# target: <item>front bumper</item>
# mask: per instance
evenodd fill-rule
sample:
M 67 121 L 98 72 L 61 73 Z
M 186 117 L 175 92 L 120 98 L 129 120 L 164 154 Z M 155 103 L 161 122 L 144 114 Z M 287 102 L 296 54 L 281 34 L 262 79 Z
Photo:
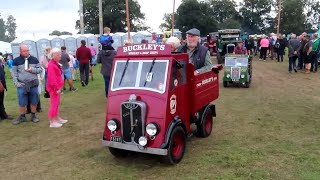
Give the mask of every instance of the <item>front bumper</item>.
M 160 155 L 166 155 L 168 154 L 168 150 L 167 149 L 151 148 L 143 147 L 139 145 L 130 144 L 126 144 L 117 142 L 102 140 L 102 145 L 105 146 L 120 149 L 132 151 L 144 153 Z

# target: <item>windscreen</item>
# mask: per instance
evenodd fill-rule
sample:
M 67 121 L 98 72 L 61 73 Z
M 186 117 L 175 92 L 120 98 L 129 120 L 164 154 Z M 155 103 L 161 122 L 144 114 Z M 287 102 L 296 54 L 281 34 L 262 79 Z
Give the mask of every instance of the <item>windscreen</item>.
M 164 93 L 166 88 L 168 66 L 169 60 L 159 60 L 153 59 L 155 60 L 140 60 L 116 61 L 114 69 L 111 90 L 114 91 L 124 89 L 141 89 L 148 90 L 160 93 Z
M 248 64 L 248 58 L 243 58 L 245 57 L 240 58 L 230 57 L 226 57 L 225 60 L 225 66 L 247 66 Z

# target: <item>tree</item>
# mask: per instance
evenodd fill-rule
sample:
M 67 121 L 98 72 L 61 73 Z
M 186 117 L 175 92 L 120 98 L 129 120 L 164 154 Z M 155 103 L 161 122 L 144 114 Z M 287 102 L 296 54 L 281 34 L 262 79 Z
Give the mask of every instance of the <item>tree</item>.
M 111 28 L 112 32 L 125 32 L 127 28 L 126 27 L 126 11 L 125 4 L 123 0 L 102 0 L 103 14 L 103 22 L 104 26 L 107 26 Z M 84 27 L 85 33 L 99 34 L 99 16 L 98 1 L 94 0 L 83 0 L 84 23 Z M 150 28 L 146 26 L 144 21 L 145 17 L 144 13 L 140 11 L 141 8 L 139 4 L 136 0 L 129 0 L 129 7 L 130 23 L 131 31 L 146 30 Z M 78 19 L 76 22 L 76 29 L 80 29 L 80 22 Z
M 7 36 L 6 34 L 6 40 L 9 42 L 14 41 L 12 40 L 16 39 L 16 32 L 15 32 L 17 27 L 16 20 L 12 15 L 9 15 L 7 19 L 6 25 L 5 27 L 7 34 L 6 32 Z
M 177 11 L 177 15 L 175 19 L 175 27 L 179 29 L 181 30 L 179 31 L 185 32 L 192 28 L 196 28 L 200 30 L 201 34 L 201 36 L 205 36 L 211 32 L 217 31 L 217 22 L 215 18 L 213 17 L 212 12 L 210 8 L 210 4 L 206 2 L 199 2 L 196 0 L 183 0 L 181 5 L 178 7 Z
M 59 32 L 61 31 L 55 30 L 53 32 L 48 35 L 53 35 L 51 36 L 55 35 L 57 36 L 64 35 L 72 35 L 72 33 L 65 31 Z
M 171 29 L 172 29 L 172 13 L 165 13 L 163 18 L 164 22 L 160 24 L 159 29 L 163 31 L 167 31 Z M 176 15 L 175 13 L 175 17 L 176 19 Z
M 303 0 L 291 0 L 289 1 L 283 1 L 282 5 L 282 9 L 280 19 L 280 33 L 288 34 L 290 33 L 294 33 L 299 34 L 305 31 L 305 23 L 306 17 L 303 11 L 304 11 L 304 5 Z
M 53 36 L 55 35 L 58 36 L 62 35 L 61 34 L 61 32 L 57 30 L 54 30 L 53 32 L 48 35 Z
M 267 27 L 267 21 L 270 17 L 271 8 L 273 3 L 272 0 L 244 0 L 240 9 L 240 14 L 242 17 L 242 24 L 244 31 L 245 31 L 251 34 L 258 33 L 264 33 Z
M 5 27 L 5 23 L 3 19 L 3 17 L 2 19 L 0 14 L 0 41 L 6 41 L 6 37 L 5 34 L 6 30 Z
M 239 29 L 241 27 L 240 20 L 241 22 L 241 17 L 236 9 L 237 5 L 234 0 L 211 0 L 210 3 L 212 12 L 210 15 L 214 16 L 218 24 L 218 28 L 221 29 L 231 28 L 235 28 Z

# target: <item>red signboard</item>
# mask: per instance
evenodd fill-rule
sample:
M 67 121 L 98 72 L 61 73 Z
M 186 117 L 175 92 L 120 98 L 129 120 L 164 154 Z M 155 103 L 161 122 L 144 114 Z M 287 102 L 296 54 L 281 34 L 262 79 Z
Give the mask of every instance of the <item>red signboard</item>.
M 171 55 L 171 49 L 172 51 L 171 45 L 164 44 L 158 45 L 160 44 L 131 44 L 133 45 L 122 46 L 118 47 L 117 52 L 117 56 L 152 56 Z

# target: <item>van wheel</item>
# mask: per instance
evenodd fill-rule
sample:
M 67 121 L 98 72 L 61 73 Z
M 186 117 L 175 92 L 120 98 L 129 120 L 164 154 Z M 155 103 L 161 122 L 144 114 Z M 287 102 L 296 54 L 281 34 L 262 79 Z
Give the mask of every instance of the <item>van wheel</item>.
M 224 87 L 228 87 L 228 82 L 227 81 L 223 81 L 223 85 Z
M 168 163 L 172 164 L 176 164 L 180 162 L 184 155 L 186 147 L 186 136 L 185 132 L 181 126 L 176 126 L 171 135 L 168 149 L 168 153 L 164 158 L 164 160 Z
M 245 87 L 248 88 L 250 87 L 250 82 L 245 82 Z
M 201 115 L 201 119 L 203 116 L 203 122 L 197 124 L 197 136 L 200 137 L 207 137 L 211 134 L 213 125 L 213 117 L 212 110 L 209 108 L 207 108 L 203 115 L 202 117 Z
M 112 155 L 118 158 L 123 158 L 128 156 L 129 152 L 129 151 L 121 149 L 120 149 L 109 147 L 109 150 Z

